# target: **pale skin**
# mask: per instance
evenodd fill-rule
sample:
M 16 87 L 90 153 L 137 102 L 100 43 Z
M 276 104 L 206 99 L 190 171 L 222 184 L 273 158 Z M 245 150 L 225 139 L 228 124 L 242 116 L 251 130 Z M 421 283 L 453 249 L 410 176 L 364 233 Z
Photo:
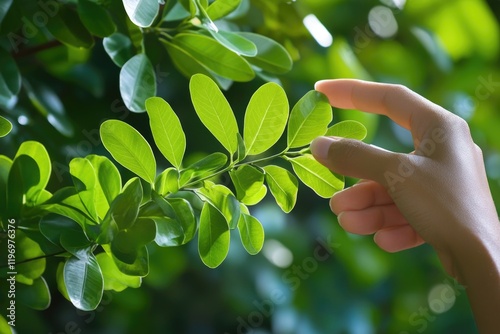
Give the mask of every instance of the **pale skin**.
M 356 140 L 327 137 L 318 137 L 311 145 L 311 151 L 317 160 L 337 173 L 361 179 L 356 185 L 335 194 L 330 201 L 331 210 L 337 215 L 340 225 L 348 232 L 364 235 L 374 234 L 374 241 L 381 248 L 389 252 L 396 252 L 428 243 L 434 248 L 446 272 L 460 282 L 466 289 L 479 331 L 483 333 L 498 333 L 500 329 L 500 223 L 487 181 L 481 149 L 473 142 L 467 123 L 459 117 L 402 86 L 375 83 L 355 80 L 342 79 L 319 81 L 314 88 L 327 96 L 333 107 L 357 110 L 384 115 L 411 132 L 416 150 L 408 154 L 391 152 Z

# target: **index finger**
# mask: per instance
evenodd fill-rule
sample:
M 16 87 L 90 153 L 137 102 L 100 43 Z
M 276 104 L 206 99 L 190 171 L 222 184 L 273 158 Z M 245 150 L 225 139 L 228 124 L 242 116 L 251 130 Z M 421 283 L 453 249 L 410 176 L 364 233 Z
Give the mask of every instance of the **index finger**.
M 338 79 L 336 80 L 326 80 L 318 81 L 315 86 L 316 90 L 325 94 L 328 98 L 332 106 L 345 109 L 357 109 L 363 111 L 387 116 L 401 126 L 411 131 L 414 138 L 422 139 L 428 129 L 433 127 L 449 114 L 449 112 L 407 88 L 401 85 L 385 84 L 349 79 Z

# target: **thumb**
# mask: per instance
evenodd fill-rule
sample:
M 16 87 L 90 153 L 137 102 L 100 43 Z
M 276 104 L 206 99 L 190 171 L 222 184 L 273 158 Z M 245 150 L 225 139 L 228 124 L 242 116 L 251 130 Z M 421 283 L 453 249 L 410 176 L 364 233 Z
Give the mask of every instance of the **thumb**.
M 316 160 L 327 167 L 334 172 L 344 175 L 362 179 L 369 179 L 384 184 L 386 183 L 384 175 L 390 168 L 396 159 L 396 153 L 391 152 L 378 147 L 367 144 L 357 140 L 334 137 L 318 137 L 311 143 L 310 148 L 312 153 Z

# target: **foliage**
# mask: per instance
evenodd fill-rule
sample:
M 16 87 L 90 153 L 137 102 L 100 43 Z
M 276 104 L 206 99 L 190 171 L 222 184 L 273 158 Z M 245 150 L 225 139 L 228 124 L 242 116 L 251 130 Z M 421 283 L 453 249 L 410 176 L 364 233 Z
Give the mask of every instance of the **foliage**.
M 287 115 L 271 118 L 269 111 L 283 114 L 285 98 L 282 89 L 264 82 L 280 83 L 293 106 L 319 79 L 347 77 L 404 84 L 468 120 L 474 139 L 483 150 L 493 196 L 500 204 L 498 112 L 499 1 L 489 0 L 468 1 L 316 0 L 287 1 L 249 0 L 182 1 L 64 0 L 3 0 L 0 5 L 0 191 L 15 188 L 6 171 L 15 179 L 29 176 L 7 199 L 26 204 L 5 208 L 5 198 L 0 194 L 0 213 L 23 212 L 16 225 L 37 227 L 16 229 L 16 305 L 18 333 L 55 332 L 149 332 L 182 333 L 257 331 L 264 333 L 424 332 L 475 332 L 464 290 L 445 276 L 434 253 L 426 246 L 394 255 L 380 251 L 369 236 L 359 237 L 343 232 L 325 203 L 296 177 L 304 172 L 310 185 L 317 179 L 307 171 L 307 146 L 288 149 L 288 153 L 298 151 L 301 155 L 251 162 L 281 153 L 288 146 Z M 211 78 L 224 92 L 237 121 L 237 150 L 233 155 L 234 139 L 222 137 L 226 131 L 234 133 L 234 123 L 211 140 L 204 125 L 194 118 L 188 80 L 198 72 Z M 326 134 L 359 138 L 365 133 L 341 121 L 357 120 L 368 128 L 367 142 L 395 151 L 410 152 L 413 144 L 407 133 L 384 118 L 351 110 L 335 110 L 333 124 Z M 152 150 L 157 167 L 152 174 L 148 148 L 140 151 L 141 164 L 111 158 L 101 143 L 99 128 L 103 121 L 110 128 L 136 129 Z M 313 13 L 334 37 L 330 46 L 316 44 L 302 22 Z M 157 198 L 169 214 L 132 223 L 137 207 L 128 203 L 131 198 L 138 199 L 143 191 L 138 216 Z M 443 306 L 441 299 L 431 300 L 432 290 L 443 283 L 453 287 L 456 299 L 451 309 L 441 314 L 431 307 Z M 209 205 L 204 214 L 222 242 L 198 240 L 211 226 L 199 222 L 208 195 L 232 210 L 221 213 Z M 211 271 L 198 259 L 221 260 L 206 251 L 223 245 L 229 234 L 230 250 L 222 265 Z M 123 268 L 145 274 L 146 264 L 120 262 L 113 253 L 130 262 L 147 240 L 148 276 L 124 275 Z M 195 181 L 216 173 L 242 158 L 243 145 L 248 155 L 229 171 L 179 190 L 181 176 Z M 92 289 L 103 290 L 101 304 L 92 312 L 82 312 L 68 302 L 84 298 L 83 309 L 95 305 Z M 113 211 L 120 224 L 92 225 L 93 216 L 101 223 L 115 201 Z M 103 280 L 93 280 L 89 291 L 81 287 L 86 278 L 99 277 L 98 266 Z M 66 269 L 75 289 L 69 294 L 64 284 Z M 37 212 L 42 203 L 63 214 Z M 6 234 L 0 234 L 1 256 L 4 264 Z M 0 294 L 7 297 L 8 285 L 2 275 Z M 247 122 L 245 108 L 260 110 Z M 6 320 L 0 316 L 0 332 L 9 332 Z M 240 201 L 238 221 L 229 215 Z M 265 244 L 257 256 L 247 256 L 258 252 L 265 229 Z M 259 126 L 259 121 L 269 123 L 276 132 Z M 274 100 L 260 92 L 273 89 Z M 9 305 L 7 298 L 0 298 L 2 310 Z M 75 213 L 67 209 L 85 201 Z M 229 190 L 236 199 L 224 202 Z M 127 162 L 139 175 L 120 165 Z M 154 192 L 150 183 L 141 177 L 154 178 Z M 111 231 L 108 235 L 98 235 L 101 228 Z M 382 35 L 395 26 L 394 35 Z M 233 73 L 220 63 L 232 64 Z M 267 112 L 258 105 L 272 105 Z M 43 215 L 43 228 L 36 224 Z M 39 170 L 31 178 L 27 171 Z M 80 252 L 88 246 L 93 253 Z
M 214 81 L 200 73 L 190 78 L 191 97 L 198 117 L 226 150 L 227 154 L 216 152 L 187 166 L 183 165 L 186 137 L 178 117 L 167 102 L 158 97 L 152 97 L 145 102 L 155 144 L 172 166 L 157 174 L 157 163 L 150 145 L 138 131 L 123 121 L 109 120 L 102 123 L 100 131 L 103 144 L 117 162 L 137 176 L 129 179 L 122 188 L 122 178 L 116 166 L 106 157 L 95 155 L 74 158 L 68 165 L 74 186 L 59 189 L 53 195 L 45 189 L 52 169 L 50 159 L 42 144 L 32 141 L 24 142 L 13 160 L 1 155 L 5 163 L 2 167 L 4 200 L 1 206 L 9 209 L 1 214 L 3 231 L 10 217 L 18 217 L 17 230 L 29 229 L 32 234 L 41 234 L 46 240 L 26 236 L 27 243 L 37 239 L 41 248 L 37 257 L 26 257 L 23 269 L 18 271 L 18 280 L 30 286 L 44 274 L 46 268 L 36 258 L 55 255 L 63 256 L 62 274 L 57 276 L 59 289 L 79 310 L 94 310 L 99 305 L 104 289 L 122 290 L 126 287 L 137 287 L 149 271 L 148 246 L 153 241 L 159 246 L 179 246 L 188 243 L 198 234 L 198 249 L 201 260 L 212 269 L 223 263 L 229 251 L 231 230 L 238 230 L 244 248 L 253 255 L 260 251 L 264 242 L 264 231 L 258 219 L 250 214 L 248 207 L 259 203 L 264 197 L 268 188 L 283 211 L 290 212 L 296 203 L 298 184 L 296 177 L 284 168 L 270 163 L 278 157 L 289 161 L 300 180 L 322 197 L 330 197 L 344 186 L 343 178 L 334 174 L 313 159 L 304 147 L 314 138 L 324 134 L 331 119 L 331 108 L 326 97 L 316 92 L 307 93 L 293 108 L 289 117 L 288 100 L 283 89 L 275 83 L 266 83 L 254 94 L 246 110 L 243 137 L 239 132 L 237 123 L 231 107 Z M 261 156 L 276 143 L 284 130 L 288 118 L 288 146 L 278 154 Z M 346 136 L 359 134 L 365 128 L 359 123 L 352 121 L 335 124 Z M 218 183 L 218 175 L 230 173 L 235 192 L 223 184 Z M 50 294 L 46 288 L 39 290 L 36 299 Z

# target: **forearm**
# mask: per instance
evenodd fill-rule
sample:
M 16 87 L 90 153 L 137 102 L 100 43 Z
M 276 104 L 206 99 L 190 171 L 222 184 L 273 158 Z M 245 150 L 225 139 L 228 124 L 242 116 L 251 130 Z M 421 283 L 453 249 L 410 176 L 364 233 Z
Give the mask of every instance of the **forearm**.
M 479 330 L 481 334 L 498 333 L 500 326 L 500 224 L 497 219 L 491 226 L 491 230 L 485 231 L 479 236 L 469 237 L 463 239 L 462 244 L 457 246 L 457 250 L 454 254 L 454 260 L 457 277 L 466 290 L 469 300 Z

